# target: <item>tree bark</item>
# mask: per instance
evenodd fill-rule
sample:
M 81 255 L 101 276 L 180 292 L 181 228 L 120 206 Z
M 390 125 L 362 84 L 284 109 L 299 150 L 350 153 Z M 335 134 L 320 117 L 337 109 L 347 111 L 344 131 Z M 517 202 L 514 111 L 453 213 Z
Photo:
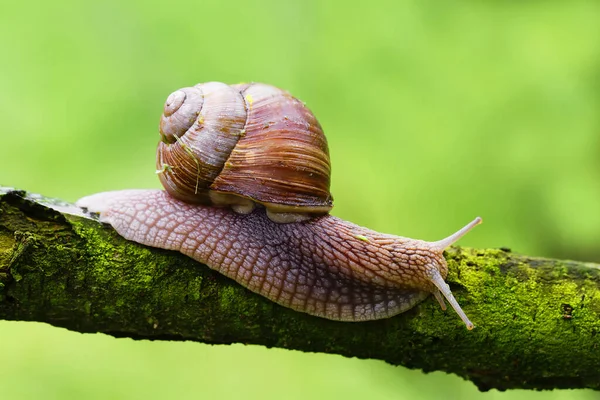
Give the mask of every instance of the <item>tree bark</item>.
M 475 383 L 481 390 L 518 388 L 533 389 L 571 388 L 600 388 L 600 264 L 537 258 L 514 254 L 506 249 L 477 249 L 454 247 L 446 253 L 450 271 L 448 281 L 457 299 L 476 326 L 473 331 L 467 331 L 458 317 L 451 310 L 444 312 L 432 297 L 409 311 L 389 319 L 358 323 L 331 321 L 286 309 L 242 287 L 235 282 L 178 253 L 146 247 L 123 239 L 111 229 L 84 215 L 75 206 L 0 186 L 0 319 L 44 322 L 80 332 L 102 332 L 118 337 L 167 340 L 190 340 L 213 344 L 246 343 L 312 352 L 334 353 L 350 357 L 381 359 L 391 364 L 421 369 L 426 372 L 438 370 L 454 373 Z

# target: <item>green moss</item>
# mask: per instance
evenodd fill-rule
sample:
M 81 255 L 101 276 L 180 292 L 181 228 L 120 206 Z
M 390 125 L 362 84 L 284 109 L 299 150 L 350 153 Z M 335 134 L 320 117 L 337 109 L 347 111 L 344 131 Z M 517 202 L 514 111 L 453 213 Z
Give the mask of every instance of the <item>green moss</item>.
M 219 298 L 221 306 L 221 308 L 225 309 L 229 309 L 235 307 L 237 298 L 237 294 L 235 290 L 230 287 L 222 289 L 219 294 L 220 294 Z
M 14 236 L 9 234 L 4 234 L 0 230 L 0 271 L 4 270 L 4 269 L 8 268 L 13 252 L 13 248 L 15 244 Z

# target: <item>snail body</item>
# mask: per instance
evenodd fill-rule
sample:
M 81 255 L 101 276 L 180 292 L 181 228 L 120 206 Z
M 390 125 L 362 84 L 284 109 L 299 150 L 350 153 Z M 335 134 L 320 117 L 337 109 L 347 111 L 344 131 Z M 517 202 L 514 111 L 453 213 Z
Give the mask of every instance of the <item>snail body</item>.
M 302 103 L 279 89 L 261 84 L 227 86 L 219 83 L 208 83 L 176 91 L 167 100 L 160 126 L 161 140 L 157 153 L 158 174 L 166 190 L 130 190 L 95 194 L 77 201 L 79 206 L 99 215 L 100 221 L 110 224 L 123 237 L 146 245 L 179 251 L 233 279 L 249 289 L 289 308 L 332 320 L 359 321 L 386 318 L 408 310 L 432 293 L 444 308 L 446 298 L 470 330 L 474 327 L 456 301 L 444 279 L 449 271 L 442 252 L 481 221 L 479 217 L 448 238 L 435 243 L 379 233 L 327 214 L 333 205 L 329 190 L 330 166 L 326 139 L 316 119 Z

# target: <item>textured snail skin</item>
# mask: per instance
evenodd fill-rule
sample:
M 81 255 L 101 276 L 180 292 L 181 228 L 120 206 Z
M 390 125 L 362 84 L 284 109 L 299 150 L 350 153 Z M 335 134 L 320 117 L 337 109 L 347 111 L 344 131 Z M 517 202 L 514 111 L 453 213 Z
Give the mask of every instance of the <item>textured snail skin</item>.
M 477 219 L 450 237 L 438 242 L 428 242 L 379 233 L 329 215 L 322 216 L 298 223 L 278 224 L 267 218 L 264 208 L 258 208 L 249 214 L 239 214 L 228 208 L 188 204 L 158 190 L 127 190 L 101 193 L 82 198 L 77 205 L 99 215 L 100 221 L 110 224 L 118 233 L 127 239 L 150 246 L 179 251 L 233 279 L 249 289 L 264 296 L 277 303 L 295 310 L 330 319 L 345 321 L 361 321 L 391 317 L 409 309 L 433 293 L 444 309 L 443 294 L 459 314 L 470 330 L 473 326 L 456 302 L 443 280 L 447 274 L 447 265 L 442 251 L 482 220 Z

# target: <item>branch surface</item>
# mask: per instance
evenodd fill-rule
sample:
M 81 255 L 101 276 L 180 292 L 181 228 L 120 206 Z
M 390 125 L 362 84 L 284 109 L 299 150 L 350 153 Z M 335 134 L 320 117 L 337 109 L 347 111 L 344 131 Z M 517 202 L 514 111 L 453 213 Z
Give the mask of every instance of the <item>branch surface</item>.
M 426 372 L 438 370 L 454 373 L 475 383 L 481 390 L 518 388 L 537 389 L 568 388 L 600 388 L 600 264 L 530 257 L 499 249 L 478 249 L 455 247 L 447 252 L 450 273 L 448 281 L 457 299 L 477 327 L 468 332 L 453 311 L 443 312 L 432 297 L 411 310 L 390 319 L 357 323 L 330 321 L 284 308 L 242 287 L 235 282 L 178 253 L 148 247 L 124 240 L 113 230 L 84 215 L 73 205 L 0 186 L 0 319 L 44 322 L 79 332 L 101 332 L 115 336 L 141 339 L 188 340 L 216 344 L 243 343 L 313 352 L 335 353 L 350 357 L 381 359 L 391 364 L 421 369 Z

